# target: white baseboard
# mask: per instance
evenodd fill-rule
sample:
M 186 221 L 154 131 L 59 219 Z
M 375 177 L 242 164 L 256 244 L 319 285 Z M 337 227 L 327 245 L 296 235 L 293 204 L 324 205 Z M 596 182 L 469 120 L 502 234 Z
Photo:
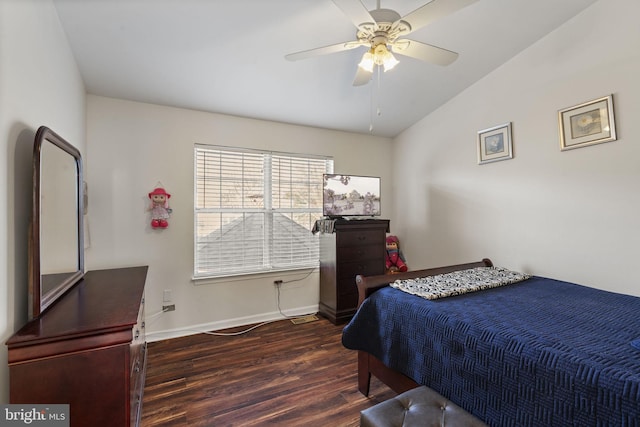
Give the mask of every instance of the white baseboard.
M 146 333 L 146 341 L 151 342 L 187 336 L 205 332 L 261 323 L 286 319 L 283 315 L 278 312 L 272 312 L 256 315 L 236 318 L 179 328 L 161 331 L 149 332 Z M 299 316 L 309 314 L 314 314 L 318 312 L 318 305 L 303 307 L 284 311 L 285 316 Z

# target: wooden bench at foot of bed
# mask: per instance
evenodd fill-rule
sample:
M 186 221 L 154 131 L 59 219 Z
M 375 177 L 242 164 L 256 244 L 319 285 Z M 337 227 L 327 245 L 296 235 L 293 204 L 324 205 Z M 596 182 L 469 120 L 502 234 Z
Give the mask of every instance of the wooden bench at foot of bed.
M 486 424 L 433 390 L 425 386 L 420 386 L 380 403 L 361 412 L 360 423 L 361 427 L 419 426 L 432 426 L 449 427 L 453 426 L 476 427 L 488 427 Z

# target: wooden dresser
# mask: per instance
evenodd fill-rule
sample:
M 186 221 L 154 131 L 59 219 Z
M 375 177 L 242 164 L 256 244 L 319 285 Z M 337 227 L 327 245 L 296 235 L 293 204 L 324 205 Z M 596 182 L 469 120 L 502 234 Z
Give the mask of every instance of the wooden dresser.
M 144 291 L 147 266 L 91 271 L 59 300 L 38 317 L 27 324 L 7 341 L 10 382 L 10 404 L 70 404 L 70 426 L 108 425 L 113 426 L 133 426 L 139 424 L 146 367 L 146 347 L 144 327 Z
M 355 279 L 356 275 L 374 275 L 385 274 L 385 245 L 386 233 L 389 229 L 389 220 L 378 220 L 374 219 L 360 220 L 349 220 L 339 219 L 320 226 L 320 292 L 319 313 L 335 324 L 346 322 L 352 317 L 357 308 L 358 294 Z

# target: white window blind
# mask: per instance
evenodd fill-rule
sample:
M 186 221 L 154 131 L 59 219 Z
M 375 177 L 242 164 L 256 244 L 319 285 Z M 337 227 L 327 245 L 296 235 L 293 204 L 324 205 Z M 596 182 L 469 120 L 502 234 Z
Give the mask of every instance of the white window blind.
M 311 233 L 314 222 L 322 216 L 322 202 L 323 174 L 333 172 L 333 161 L 329 158 L 292 154 L 233 149 L 213 146 L 195 145 L 195 194 L 194 203 L 195 249 L 194 278 L 224 276 L 313 267 L 318 266 L 319 256 L 318 237 Z

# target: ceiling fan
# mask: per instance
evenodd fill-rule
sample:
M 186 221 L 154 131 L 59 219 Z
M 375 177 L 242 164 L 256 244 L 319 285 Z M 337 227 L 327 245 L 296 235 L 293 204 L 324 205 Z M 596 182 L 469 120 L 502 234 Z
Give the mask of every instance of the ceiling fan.
M 391 52 L 424 61 L 444 66 L 448 65 L 457 59 L 458 54 L 445 49 L 402 37 L 444 16 L 448 15 L 473 3 L 478 0 L 433 0 L 402 17 L 394 10 L 380 8 L 380 0 L 377 1 L 377 8 L 371 11 L 367 10 L 360 0 L 332 0 L 354 24 L 357 28 L 355 40 L 303 51 L 286 55 L 285 58 L 292 61 L 354 49 L 363 46 L 368 47 L 358 66 L 353 85 L 358 86 L 366 84 L 370 81 L 375 66 L 383 67 L 385 72 L 394 67 L 398 62 Z

